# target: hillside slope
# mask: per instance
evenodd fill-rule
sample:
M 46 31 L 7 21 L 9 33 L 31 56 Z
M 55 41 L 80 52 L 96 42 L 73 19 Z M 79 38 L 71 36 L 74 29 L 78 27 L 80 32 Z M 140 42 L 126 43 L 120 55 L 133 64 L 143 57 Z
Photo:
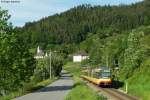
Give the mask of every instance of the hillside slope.
M 39 44 L 43 45 L 52 44 L 61 44 L 65 43 L 66 44 L 75 43 L 79 43 L 84 40 L 86 39 L 87 33 L 101 33 L 101 38 L 114 35 L 116 33 L 118 34 L 123 31 L 132 29 L 138 27 L 142 25 L 146 25 L 150 24 L 149 17 L 150 19 L 149 7 L 148 3 L 141 2 L 134 4 L 130 5 L 110 6 L 99 6 L 83 5 L 75 7 L 67 11 L 60 14 L 56 14 L 52 16 L 47 17 L 35 22 L 31 22 L 27 23 L 26 24 L 23 28 L 19 29 L 26 40 L 30 43 L 35 45 Z

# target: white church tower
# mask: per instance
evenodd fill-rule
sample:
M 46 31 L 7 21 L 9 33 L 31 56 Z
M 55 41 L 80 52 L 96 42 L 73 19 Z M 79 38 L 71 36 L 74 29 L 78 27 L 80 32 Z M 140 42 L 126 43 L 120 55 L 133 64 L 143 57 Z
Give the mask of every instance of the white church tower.
M 36 59 L 40 59 L 44 58 L 44 53 L 40 48 L 38 45 L 37 52 L 34 58 Z

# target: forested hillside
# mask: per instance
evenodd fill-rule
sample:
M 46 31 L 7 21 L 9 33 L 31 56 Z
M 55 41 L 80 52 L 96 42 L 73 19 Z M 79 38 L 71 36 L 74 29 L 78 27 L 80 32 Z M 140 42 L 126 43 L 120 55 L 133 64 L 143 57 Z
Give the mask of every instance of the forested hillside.
M 143 2 L 138 3 L 130 5 L 110 6 L 109 5 L 105 6 L 94 6 L 88 5 L 88 4 L 75 7 L 67 11 L 60 14 L 56 14 L 52 16 L 47 17 L 35 22 L 28 22 L 21 30 L 24 36 L 28 42 L 34 45 L 40 44 L 46 46 L 44 45 L 51 44 L 59 44 L 68 43 L 66 44 L 75 43 L 79 43 L 84 40 L 85 40 L 88 32 L 94 33 L 92 34 L 100 33 L 101 37 L 102 38 L 103 38 L 117 34 L 119 34 L 123 31 L 126 31 L 137 27 L 141 25 L 146 25 L 150 24 L 149 17 L 150 19 L 150 12 L 149 1 L 145 1 L 145 3 Z

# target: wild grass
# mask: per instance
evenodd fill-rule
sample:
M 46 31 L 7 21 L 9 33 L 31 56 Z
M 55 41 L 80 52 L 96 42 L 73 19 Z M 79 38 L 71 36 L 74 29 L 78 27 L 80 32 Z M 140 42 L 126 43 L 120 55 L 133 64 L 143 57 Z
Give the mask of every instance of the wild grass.
M 131 77 L 127 80 L 128 82 L 128 93 L 132 95 L 134 95 L 138 97 L 143 100 L 150 100 L 150 68 L 149 70 L 150 66 L 150 59 L 149 59 L 143 63 L 139 68 L 135 70 L 133 76 Z M 125 86 L 124 87 L 125 89 Z
M 66 100 L 107 100 L 105 97 L 98 95 L 95 91 L 91 89 L 84 83 L 80 81 L 80 82 L 75 83 L 74 86 L 74 87 L 69 94 L 70 95 L 66 95 L 68 96 L 64 99 Z
M 129 94 L 131 94 L 137 96 L 143 100 L 150 100 L 150 94 L 149 96 L 150 92 L 150 75 L 138 73 L 136 73 L 133 77 L 128 80 L 129 82 L 129 87 L 128 85 L 129 90 Z

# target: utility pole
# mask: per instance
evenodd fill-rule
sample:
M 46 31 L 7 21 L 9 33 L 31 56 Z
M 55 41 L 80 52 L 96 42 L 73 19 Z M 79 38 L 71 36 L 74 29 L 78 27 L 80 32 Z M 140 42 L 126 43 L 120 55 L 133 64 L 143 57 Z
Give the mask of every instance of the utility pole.
M 50 50 L 49 57 L 50 62 L 49 60 L 50 63 L 49 64 L 49 77 L 51 80 L 52 76 L 52 71 L 51 60 L 52 52 Z

